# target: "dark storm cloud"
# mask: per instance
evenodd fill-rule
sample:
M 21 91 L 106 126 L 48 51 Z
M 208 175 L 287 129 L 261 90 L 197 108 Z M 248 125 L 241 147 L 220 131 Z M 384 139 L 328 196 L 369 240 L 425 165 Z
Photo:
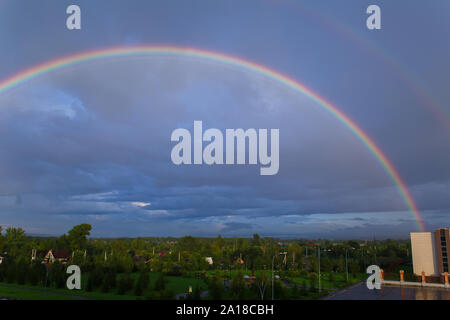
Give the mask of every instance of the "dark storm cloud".
M 223 224 L 225 227 L 221 229 L 221 232 L 227 234 L 235 232 L 239 232 L 242 230 L 246 230 L 246 233 L 252 231 L 250 230 L 254 228 L 254 225 L 246 223 L 231 222 Z
M 406 209 L 398 192 L 379 165 L 357 139 L 339 123 L 305 97 L 261 76 L 191 59 L 176 60 L 129 58 L 114 62 L 81 66 L 67 74 L 53 74 L 10 92 L 2 99 L 3 115 L 1 122 L 3 134 L 0 145 L 7 153 L 1 161 L 5 176 L 0 187 L 4 196 L 21 194 L 23 206 L 9 209 L 11 214 L 31 210 L 36 214 L 90 218 L 100 221 L 115 219 L 134 221 L 158 221 L 164 225 L 173 221 L 189 221 L 201 231 L 219 217 L 236 220 L 220 224 L 213 230 L 232 235 L 233 228 L 242 232 L 251 225 L 239 219 L 260 219 L 281 227 L 278 217 L 295 217 L 320 213 L 379 212 Z M 177 127 L 192 129 L 192 121 L 202 118 L 205 128 L 267 128 L 276 127 L 282 129 L 280 174 L 272 177 L 260 177 L 257 167 L 193 166 L 175 166 L 170 161 L 170 132 Z M 450 207 L 444 184 L 414 186 L 423 205 L 429 203 L 430 209 Z
M 398 191 L 375 158 L 348 129 L 307 97 L 263 76 L 219 63 L 184 57 L 131 57 L 110 59 L 75 66 L 40 77 L 0 95 L 0 215 L 8 224 L 20 224 L 43 233 L 67 228 L 72 224 L 88 220 L 98 235 L 178 235 L 189 234 L 207 235 L 255 232 L 268 235 L 306 235 L 363 236 L 365 231 L 383 235 L 405 234 L 415 226 Z M 336 36 L 335 32 L 301 19 L 282 2 L 276 11 L 267 3 L 249 2 L 237 11 L 224 2 L 195 2 L 209 15 L 203 15 L 186 5 L 168 1 L 158 4 L 138 1 L 125 7 L 121 1 L 109 1 L 108 14 L 95 16 L 94 12 L 106 12 L 102 3 L 81 2 L 87 26 L 78 35 L 57 27 L 65 6 L 17 1 L 15 5 L 8 4 L 9 16 L 0 10 L 0 39 L 12 49 L 2 50 L 0 74 L 9 74 L 31 64 L 82 49 L 121 44 L 158 43 L 186 44 L 230 52 L 268 65 L 306 83 L 335 103 L 354 119 L 383 149 L 406 182 L 430 226 L 443 223 L 450 210 L 450 138 L 442 124 L 411 88 L 400 82 L 397 74 L 373 55 Z M 280 170 L 277 176 L 261 177 L 258 166 L 175 166 L 170 161 L 170 135 L 173 129 L 183 127 L 192 130 L 193 120 L 203 120 L 204 128 L 280 128 Z M 405 59 L 432 89 L 437 100 L 448 101 L 450 92 L 444 87 L 449 47 L 440 42 L 434 59 L 426 59 L 426 52 L 417 49 L 417 41 L 397 40 L 400 30 L 393 28 L 396 38 L 385 31 L 378 40 Z M 47 32 L 14 19 L 21 14 L 25 4 Z M 423 30 L 416 34 L 423 43 L 430 41 Z M 356 8 L 348 5 L 344 13 L 352 18 Z M 403 14 L 403 6 L 390 8 Z

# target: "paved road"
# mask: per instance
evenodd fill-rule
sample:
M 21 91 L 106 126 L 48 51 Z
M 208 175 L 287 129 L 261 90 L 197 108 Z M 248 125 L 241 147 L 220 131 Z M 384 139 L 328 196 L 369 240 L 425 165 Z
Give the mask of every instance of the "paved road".
M 188 293 L 179 293 L 181 294 L 176 294 L 176 300 L 179 300 L 182 296 L 185 300 L 187 297 Z M 202 292 L 201 291 L 200 296 L 202 298 L 207 297 L 209 295 L 209 291 L 207 290 Z
M 450 300 L 450 289 L 438 288 L 407 287 L 384 286 L 379 290 L 369 290 L 364 281 L 357 284 L 336 292 L 335 293 L 323 298 L 329 300 Z

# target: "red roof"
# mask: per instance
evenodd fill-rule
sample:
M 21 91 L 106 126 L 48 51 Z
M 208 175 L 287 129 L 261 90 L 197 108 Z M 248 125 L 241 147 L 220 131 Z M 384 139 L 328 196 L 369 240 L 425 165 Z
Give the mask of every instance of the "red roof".
M 166 253 L 165 249 L 164 251 L 163 251 L 158 254 L 160 258 L 161 257 L 164 256 Z
M 71 254 L 69 250 L 54 250 L 56 251 L 52 251 L 53 256 L 58 259 L 69 259 L 71 256 Z

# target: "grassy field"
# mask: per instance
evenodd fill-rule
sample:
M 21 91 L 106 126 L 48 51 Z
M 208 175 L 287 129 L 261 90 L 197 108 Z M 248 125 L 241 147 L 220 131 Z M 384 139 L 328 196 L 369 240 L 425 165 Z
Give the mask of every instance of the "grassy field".
M 349 275 L 348 283 L 346 280 L 346 273 L 332 273 L 332 280 L 330 281 L 330 273 L 321 273 L 321 287 L 327 289 L 338 289 L 367 278 L 367 274 L 358 274 L 354 275 L 350 274 Z M 290 277 L 289 280 L 296 284 L 302 285 L 304 282 L 308 287 L 311 285 L 309 277 L 305 275 L 306 276 L 294 277 Z M 318 287 L 318 279 L 315 284 L 315 287 Z
M 71 299 L 79 300 L 74 297 L 73 298 L 49 293 L 45 294 L 43 292 L 35 291 L 31 288 L 8 288 L 0 287 L 0 297 L 3 298 L 13 299 L 38 300 L 73 300 Z
M 134 295 L 132 290 L 123 295 L 119 295 L 116 290 L 106 293 L 100 292 L 100 288 L 90 292 L 85 290 L 87 282 L 87 277 L 82 277 L 82 290 L 77 290 L 59 289 L 51 287 L 47 288 L 46 292 L 42 286 L 23 285 L 0 282 L 0 298 L 22 299 L 39 300 L 45 299 L 50 300 L 94 299 L 101 300 L 128 300 L 145 299 L 147 293 L 151 291 L 155 282 L 161 273 L 150 272 L 150 279 L 149 290 L 139 297 Z M 165 276 L 166 281 L 166 289 L 170 290 L 175 294 L 188 292 L 190 285 L 194 291 L 198 284 L 200 291 L 208 290 L 207 284 L 201 279 L 197 279 L 193 276 Z M 331 281 L 328 272 L 321 274 L 321 289 L 328 290 L 338 289 L 366 278 L 367 274 L 358 274 L 353 277 L 350 273 L 348 283 L 346 280 L 346 275 L 341 273 L 333 273 Z M 292 287 L 292 284 L 303 285 L 303 283 L 309 288 L 311 285 L 308 274 L 303 276 L 293 277 L 288 277 L 288 286 Z M 320 294 L 312 292 L 308 292 L 301 298 L 308 299 L 313 299 L 318 298 Z M 213 276 L 216 271 L 208 271 L 207 276 Z M 134 272 L 131 277 L 136 280 L 139 274 Z M 232 269 L 231 276 L 235 277 L 238 272 Z M 265 272 L 270 278 L 271 272 L 267 270 L 255 273 Z M 231 274 L 229 271 L 221 273 L 227 277 Z M 251 271 L 242 272 L 247 275 L 251 275 Z M 318 288 L 318 282 L 317 280 L 314 287 Z M 223 298 L 228 299 L 227 294 Z M 120 273 L 117 277 L 121 277 Z
M 37 299 L 41 300 L 43 299 L 56 300 L 79 299 L 117 300 L 126 300 L 145 299 L 145 294 L 140 297 L 134 295 L 132 289 L 124 295 L 117 294 L 116 291 L 112 292 L 104 293 L 97 290 L 89 292 L 83 289 L 86 288 L 87 281 L 87 277 L 82 277 L 82 289 L 78 290 L 59 289 L 51 287 L 47 288 L 46 294 L 42 286 L 23 285 L 0 282 L 0 297 L 16 299 L 28 299 L 33 300 Z M 201 290 L 206 290 L 208 285 L 202 280 L 191 277 L 164 276 L 167 281 L 166 288 L 173 291 L 175 294 L 187 292 L 190 285 L 194 290 L 198 283 L 198 285 Z M 150 273 L 150 289 L 160 275 L 160 273 Z M 138 277 L 138 273 L 134 273 L 130 275 L 135 279 Z M 121 275 L 117 275 L 118 279 Z
M 76 290 L 60 289 L 49 287 L 46 292 L 42 286 L 23 285 L 0 282 L 0 297 L 17 299 L 38 300 L 73 300 L 86 299 L 109 300 L 125 300 L 136 299 L 137 297 L 130 295 L 120 295 L 112 293 L 90 292 L 83 290 Z
M 345 273 L 332 273 L 332 278 L 330 282 L 330 273 L 321 273 L 321 286 L 324 288 L 340 288 L 347 285 L 366 279 L 368 275 L 363 273 L 355 274 L 349 273 L 349 281 L 347 282 Z M 232 277 L 233 278 L 240 272 L 244 275 L 251 276 L 251 271 L 239 271 L 233 270 L 229 271 L 215 271 L 211 270 L 206 273 L 209 277 L 213 276 L 217 272 L 221 273 L 224 277 L 228 278 Z M 300 285 L 305 282 L 308 287 L 311 285 L 309 275 L 305 274 L 305 275 L 294 277 L 287 277 L 290 282 L 295 283 Z M 272 273 L 270 270 L 260 270 L 255 272 L 256 277 L 261 273 L 266 273 L 266 276 L 270 278 Z M 318 279 L 316 282 L 316 287 L 318 287 Z M 275 271 L 275 275 L 279 274 Z

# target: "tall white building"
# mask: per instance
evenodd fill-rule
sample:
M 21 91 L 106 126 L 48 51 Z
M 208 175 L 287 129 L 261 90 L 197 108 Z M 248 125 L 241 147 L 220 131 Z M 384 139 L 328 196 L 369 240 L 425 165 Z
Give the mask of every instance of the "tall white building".
M 412 253 L 414 274 L 421 275 L 422 271 L 425 272 L 425 276 L 439 276 L 445 272 L 449 272 L 448 257 L 449 253 L 449 249 L 447 245 L 449 241 L 449 229 L 446 228 L 436 229 L 436 232 L 410 232 L 411 239 Z
M 436 246 L 435 241 L 434 233 L 428 232 L 413 232 L 411 234 L 412 257 L 413 261 L 413 266 L 414 274 L 419 275 L 424 271 L 426 276 L 438 275 L 439 271 L 437 267 L 437 261 L 435 251 Z

